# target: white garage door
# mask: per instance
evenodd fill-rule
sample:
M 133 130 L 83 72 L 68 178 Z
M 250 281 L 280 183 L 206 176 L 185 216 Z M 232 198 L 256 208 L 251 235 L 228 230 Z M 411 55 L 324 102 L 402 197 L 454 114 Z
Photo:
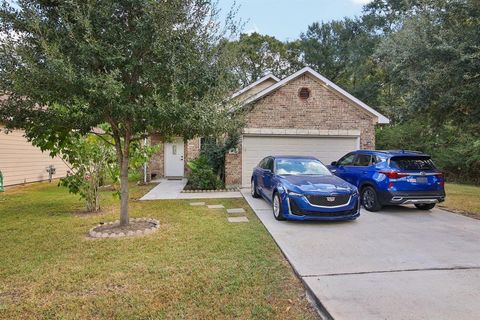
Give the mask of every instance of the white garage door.
M 272 155 L 299 155 L 312 156 L 316 157 L 325 164 L 329 164 L 333 161 L 337 160 L 342 156 L 350 151 L 358 149 L 358 137 L 294 137 L 290 136 L 286 137 L 272 136 L 244 136 L 242 148 L 242 184 L 245 188 L 250 186 L 250 181 L 253 168 L 265 157 Z

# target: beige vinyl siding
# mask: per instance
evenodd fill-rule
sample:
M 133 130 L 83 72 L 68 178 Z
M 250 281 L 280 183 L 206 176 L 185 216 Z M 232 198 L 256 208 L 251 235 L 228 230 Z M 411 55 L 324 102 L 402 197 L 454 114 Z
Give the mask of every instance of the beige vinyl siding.
M 0 124 L 0 171 L 2 171 L 4 180 L 4 185 L 7 186 L 25 183 L 47 180 L 48 176 L 46 169 L 49 165 L 53 165 L 56 169 L 56 174 L 52 177 L 57 178 L 64 177 L 69 169 L 67 165 L 58 157 L 53 158 L 49 156 L 48 152 L 43 152 L 29 143 L 23 135 L 23 131 L 18 130 L 7 134 L 3 133 L 3 128 Z

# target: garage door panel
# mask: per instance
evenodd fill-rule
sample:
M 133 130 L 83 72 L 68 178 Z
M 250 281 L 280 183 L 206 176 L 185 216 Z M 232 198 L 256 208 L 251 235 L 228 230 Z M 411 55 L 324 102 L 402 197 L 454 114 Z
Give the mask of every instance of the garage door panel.
M 291 155 L 314 156 L 321 160 L 324 164 L 328 164 L 333 161 L 337 160 L 346 153 L 356 149 L 358 144 L 358 137 L 291 137 L 269 136 L 244 136 L 242 150 L 242 185 L 247 188 L 250 184 L 250 179 L 253 168 L 258 164 L 260 160 L 267 156 L 274 155 Z

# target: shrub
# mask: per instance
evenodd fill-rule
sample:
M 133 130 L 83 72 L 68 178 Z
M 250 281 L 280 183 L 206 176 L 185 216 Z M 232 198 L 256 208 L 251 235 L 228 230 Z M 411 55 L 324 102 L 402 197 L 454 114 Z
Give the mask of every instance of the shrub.
M 208 159 L 202 155 L 194 160 L 187 163 L 189 169 L 188 180 L 188 188 L 192 189 L 201 190 L 213 190 L 223 188 L 223 183 L 218 177 L 215 173 L 210 165 Z

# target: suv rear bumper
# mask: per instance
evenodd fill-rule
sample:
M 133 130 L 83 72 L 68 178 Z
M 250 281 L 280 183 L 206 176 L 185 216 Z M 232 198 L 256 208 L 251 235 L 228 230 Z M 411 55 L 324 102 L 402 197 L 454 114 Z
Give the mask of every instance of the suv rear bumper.
M 380 202 L 384 205 L 393 204 L 427 204 L 443 202 L 445 199 L 445 190 L 439 190 L 437 191 L 380 191 L 378 194 Z

